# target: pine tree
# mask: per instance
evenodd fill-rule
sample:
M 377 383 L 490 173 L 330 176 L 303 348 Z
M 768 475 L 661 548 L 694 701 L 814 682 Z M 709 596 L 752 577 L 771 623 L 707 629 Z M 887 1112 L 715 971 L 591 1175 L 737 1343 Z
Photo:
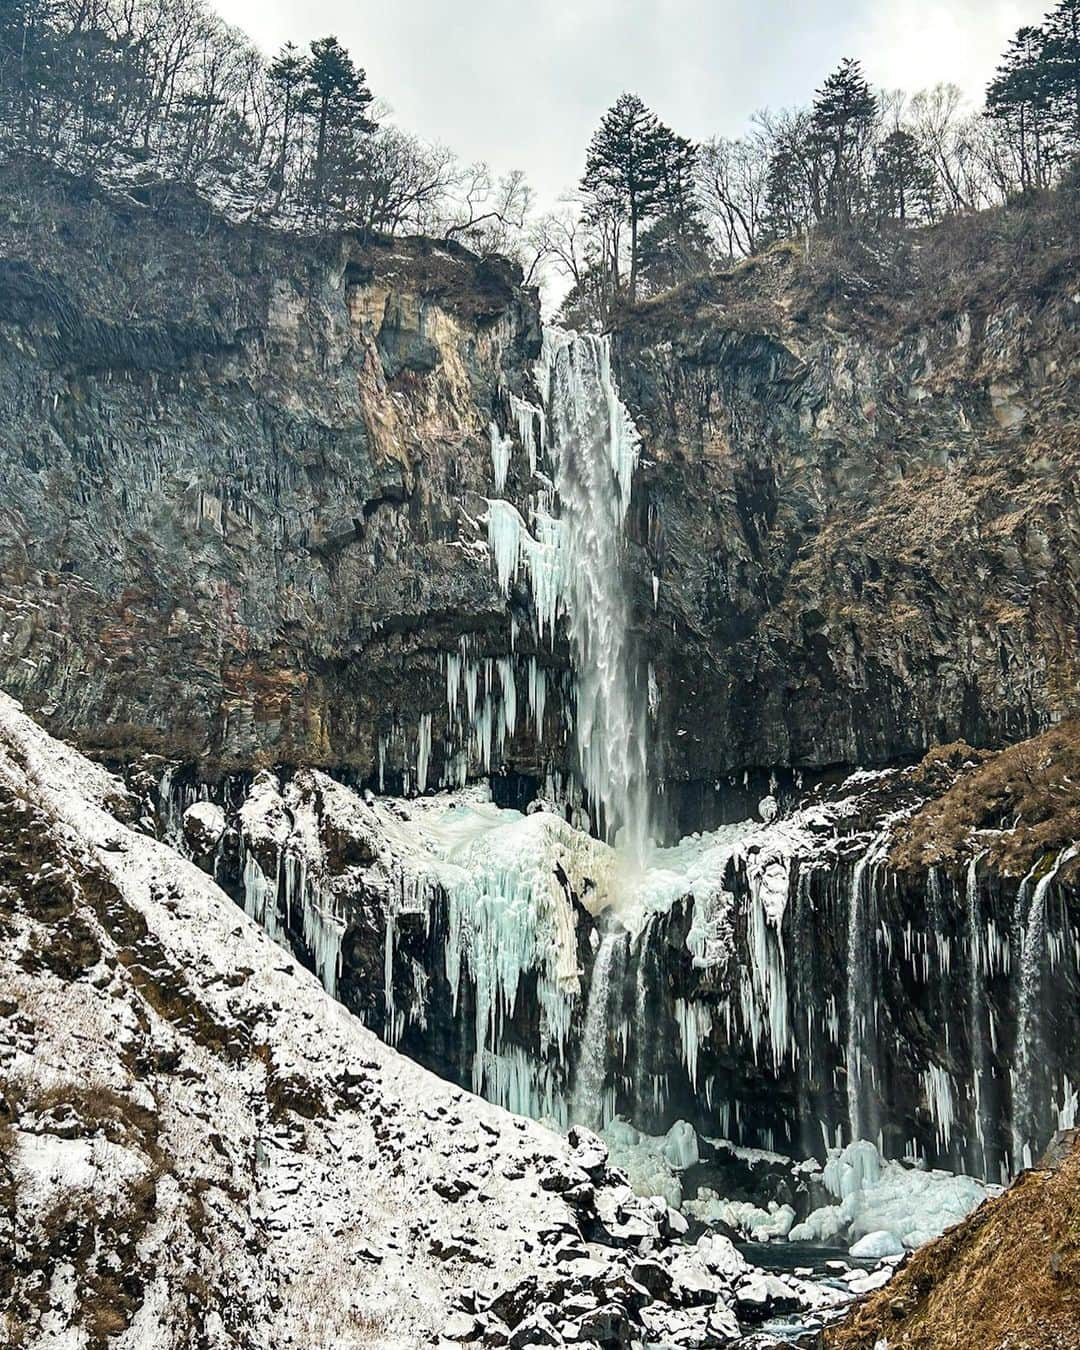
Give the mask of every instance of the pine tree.
M 588 148 L 585 173 L 580 184 L 594 218 L 606 215 L 628 224 L 630 233 L 630 296 L 632 301 L 636 294 L 638 259 L 638 236 L 642 223 L 652 214 L 660 184 L 661 171 L 658 153 L 660 123 L 635 94 L 623 94 L 605 115 Z M 612 261 L 616 289 L 618 285 L 617 246 Z
M 653 210 L 654 219 L 639 239 L 639 272 L 656 290 L 673 285 L 686 276 L 706 270 L 709 262 L 709 243 L 697 191 L 697 146 L 660 125 L 661 135 L 657 142 L 661 174 Z
M 1017 31 L 987 92 L 987 114 L 1003 126 L 1017 157 L 1019 184 L 1022 191 L 1044 187 L 1049 183 L 1053 141 L 1053 112 L 1051 90 L 1046 61 L 1046 39 L 1042 29 L 1026 25 Z
M 280 104 L 280 146 L 274 168 L 277 190 L 276 204 L 280 205 L 284 194 L 295 123 L 298 119 L 302 87 L 306 78 L 307 62 L 294 43 L 286 42 L 267 68 L 267 80 Z
M 878 111 L 877 102 L 856 60 L 845 59 L 816 94 L 811 117 L 809 140 L 816 171 L 813 184 L 815 214 L 819 219 L 844 227 L 852 222 L 864 201 L 867 187 L 869 150 Z
M 303 107 L 315 120 L 315 151 L 312 175 L 313 197 L 317 212 L 323 215 L 333 198 L 343 203 L 348 181 L 354 172 L 358 138 L 374 131 L 377 125 L 365 114 L 374 97 L 367 85 L 365 72 L 356 66 L 346 49 L 332 36 L 312 41 L 305 71 Z
M 587 203 L 587 213 L 595 221 L 607 220 L 626 224 L 629 232 L 629 298 L 636 299 L 640 260 L 639 237 L 646 222 L 667 215 L 689 227 L 689 203 L 692 196 L 696 148 L 661 123 L 636 94 L 623 94 L 604 116 L 589 145 L 581 187 Z M 618 240 L 612 246 L 611 267 L 614 287 L 618 289 Z
M 896 219 L 903 223 L 915 217 L 933 218 L 936 179 L 932 166 L 915 136 L 906 129 L 898 128 L 884 138 L 875 151 L 874 193 L 879 219 Z
M 1063 139 L 1065 152 L 1074 155 L 1080 153 L 1080 0 L 1060 0 L 1058 6 L 1046 17 L 1044 30 L 1043 61 L 1043 75 L 1048 99 L 1055 110 Z

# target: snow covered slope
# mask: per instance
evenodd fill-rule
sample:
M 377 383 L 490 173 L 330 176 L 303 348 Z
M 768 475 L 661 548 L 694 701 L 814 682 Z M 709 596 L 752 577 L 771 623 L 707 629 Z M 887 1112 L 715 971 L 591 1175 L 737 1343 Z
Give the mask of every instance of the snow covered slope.
M 414 1346 L 446 1338 L 490 1344 L 590 1344 L 679 1333 L 681 1345 L 718 1345 L 737 1332 L 736 1309 L 762 1310 L 762 1283 L 723 1238 L 707 1238 L 693 1248 L 673 1240 L 684 1223 L 662 1203 L 639 1199 L 606 1164 L 606 1148 L 583 1132 L 568 1140 L 451 1087 L 383 1045 L 270 939 L 198 867 L 119 821 L 129 805 L 119 782 L 43 732 L 0 695 L 0 1210 L 11 1215 L 0 1235 L 0 1337 L 16 1347 L 143 1347 Z M 795 1308 L 828 1303 L 828 1293 L 768 1277 L 768 1307 Z

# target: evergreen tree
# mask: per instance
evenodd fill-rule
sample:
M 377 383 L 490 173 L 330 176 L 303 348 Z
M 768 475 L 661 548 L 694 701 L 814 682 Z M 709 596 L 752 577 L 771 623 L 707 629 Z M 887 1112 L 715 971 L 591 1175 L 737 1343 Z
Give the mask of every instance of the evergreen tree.
M 1066 153 L 1074 155 L 1080 153 L 1080 0 L 1060 0 L 1058 6 L 1046 17 L 1044 30 L 1043 73 L 1048 98 L 1056 113 Z
M 365 114 L 374 97 L 367 85 L 365 72 L 356 66 L 346 49 L 332 36 L 312 41 L 305 71 L 303 106 L 315 124 L 315 146 L 312 170 L 312 193 L 316 211 L 323 216 L 333 200 L 342 205 L 348 191 L 348 185 L 356 170 L 359 138 L 376 130 L 376 124 Z
M 1046 61 L 1045 34 L 1039 27 L 1026 26 L 1019 29 L 1011 41 L 987 94 L 987 113 L 1004 127 L 1011 146 L 1016 154 L 1019 185 L 1022 191 L 1047 186 L 1050 179 L 1050 167 L 1053 157 L 1053 103 Z
M 809 138 L 814 171 L 811 185 L 814 211 L 818 219 L 843 227 L 853 221 L 864 203 L 867 193 L 870 149 L 878 110 L 877 102 L 856 60 L 845 59 L 816 93 L 812 111 Z
M 639 273 L 655 291 L 673 285 L 688 275 L 707 270 L 709 262 L 709 238 L 702 218 L 697 189 L 698 149 L 691 142 L 661 127 L 662 136 L 658 142 L 661 176 L 654 209 L 655 217 L 639 239 Z
M 302 91 L 307 72 L 307 65 L 304 57 L 294 43 L 286 42 L 267 68 L 267 80 L 279 105 L 280 127 L 280 144 L 274 169 L 277 191 L 276 202 L 280 205 L 285 189 L 295 127 L 298 117 Z
M 904 223 L 915 218 L 932 219 L 935 211 L 936 183 L 932 165 L 915 136 L 906 129 L 898 128 L 885 137 L 874 153 L 874 195 L 879 219 L 894 219 Z
M 640 260 L 639 239 L 644 223 L 666 215 L 672 217 L 672 228 L 689 227 L 696 148 L 663 125 L 636 94 L 623 94 L 604 116 L 588 147 L 585 173 L 581 181 L 588 216 L 596 223 L 614 224 L 612 244 L 609 249 L 613 288 L 619 289 L 619 225 L 625 224 L 629 234 L 629 295 L 632 302 L 636 297 Z

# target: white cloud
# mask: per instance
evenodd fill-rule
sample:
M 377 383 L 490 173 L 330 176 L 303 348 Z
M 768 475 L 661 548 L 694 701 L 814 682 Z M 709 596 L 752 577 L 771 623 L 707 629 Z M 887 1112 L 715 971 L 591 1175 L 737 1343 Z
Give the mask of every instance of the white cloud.
M 333 31 L 366 69 L 374 92 L 393 106 L 397 121 L 427 138 L 445 141 L 467 159 L 486 158 L 496 169 L 522 168 L 548 202 L 580 176 L 586 142 L 605 108 L 626 88 L 638 92 L 670 125 L 695 138 L 738 131 L 755 108 L 803 103 L 843 56 L 858 56 L 873 84 L 914 90 L 948 78 L 978 99 L 1010 35 L 1020 25 L 1038 20 L 1050 3 L 1027 0 L 870 0 L 795 5 L 778 0 L 458 0 L 214 0 L 221 13 L 270 51 L 289 37 L 301 44 Z

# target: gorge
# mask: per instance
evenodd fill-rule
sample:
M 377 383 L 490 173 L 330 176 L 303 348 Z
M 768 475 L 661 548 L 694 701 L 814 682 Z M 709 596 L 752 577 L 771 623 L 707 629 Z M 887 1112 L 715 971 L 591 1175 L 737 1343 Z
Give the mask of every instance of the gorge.
M 304 238 L 225 219 L 179 191 L 117 196 L 58 173 L 5 189 L 0 218 L 0 454 L 5 478 L 0 684 L 37 724 L 118 775 L 117 838 L 156 840 L 197 893 L 193 863 L 385 1045 L 441 1077 L 437 1100 L 457 1112 L 464 1090 L 533 1120 L 597 1131 L 637 1189 L 717 1231 L 759 1237 L 787 1206 L 786 1236 L 846 1246 L 894 1221 L 861 1231 L 839 1208 L 871 1176 L 965 1174 L 963 1195 L 922 1205 L 943 1226 L 1038 1159 L 1057 1130 L 1074 1128 L 1080 1099 L 1080 722 L 1080 476 L 1075 249 L 1053 207 L 1033 208 L 1025 228 L 1041 242 L 1017 265 L 989 219 L 939 225 L 913 254 L 844 256 L 791 243 L 630 309 L 608 335 L 544 328 L 537 297 L 508 263 L 423 239 Z M 8 735 L 11 782 L 43 751 L 25 728 Z M 914 1212 L 894 1220 L 904 1247 L 927 1240 Z M 49 812 L 63 785 L 46 779 Z

